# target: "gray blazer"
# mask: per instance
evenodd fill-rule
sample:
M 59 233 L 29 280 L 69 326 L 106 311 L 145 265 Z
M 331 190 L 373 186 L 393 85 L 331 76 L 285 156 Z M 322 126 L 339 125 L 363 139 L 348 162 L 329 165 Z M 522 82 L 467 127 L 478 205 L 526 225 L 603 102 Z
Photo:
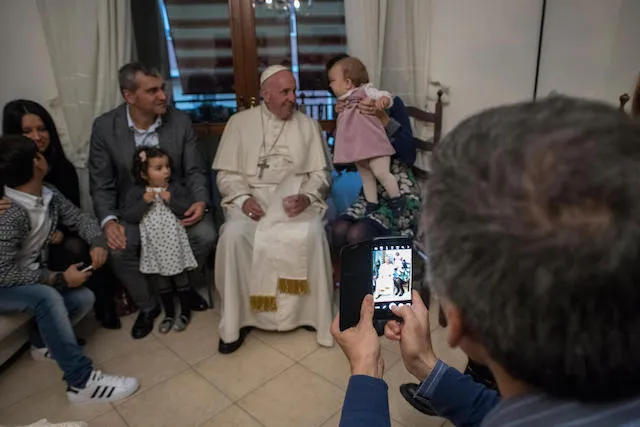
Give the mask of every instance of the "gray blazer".
M 136 149 L 133 133 L 129 128 L 127 120 L 126 104 L 123 104 L 113 110 L 100 116 L 94 121 L 90 144 L 89 164 L 90 190 L 95 212 L 99 222 L 111 215 L 120 217 L 128 193 L 135 183 L 132 173 L 133 159 Z M 172 182 L 186 184 L 195 201 L 203 201 L 210 207 L 210 192 L 208 188 L 207 169 L 197 143 L 190 116 L 170 106 L 162 119 L 162 124 L 157 130 L 160 148 L 170 155 L 172 162 Z

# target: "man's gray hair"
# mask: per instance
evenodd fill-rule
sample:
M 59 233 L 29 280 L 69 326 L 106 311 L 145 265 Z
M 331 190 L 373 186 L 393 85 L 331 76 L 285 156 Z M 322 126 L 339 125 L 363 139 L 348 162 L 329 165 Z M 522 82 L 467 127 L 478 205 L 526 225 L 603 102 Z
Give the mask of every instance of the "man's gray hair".
M 137 73 L 141 73 L 147 76 L 162 77 L 161 73 L 155 68 L 147 66 L 139 62 L 133 62 L 126 64 L 120 68 L 118 73 L 119 85 L 122 94 L 124 90 L 135 91 L 138 87 L 136 77 Z
M 438 146 L 434 153 L 424 212 L 432 289 L 460 309 L 464 330 L 485 347 L 491 358 L 517 379 L 553 395 L 574 399 L 603 401 L 634 396 L 640 391 L 640 269 L 640 124 L 613 107 L 597 102 L 554 96 L 536 103 L 524 103 L 487 110 L 461 123 Z

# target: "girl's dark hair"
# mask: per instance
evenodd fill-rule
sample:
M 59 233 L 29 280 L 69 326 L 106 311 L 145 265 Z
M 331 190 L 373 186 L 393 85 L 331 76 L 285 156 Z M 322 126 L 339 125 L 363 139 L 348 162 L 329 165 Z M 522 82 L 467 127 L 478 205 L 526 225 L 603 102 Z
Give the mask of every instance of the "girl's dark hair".
M 3 118 L 2 133 L 5 135 L 23 135 L 22 120 L 23 116 L 30 114 L 38 116 L 42 121 L 49 134 L 50 143 L 43 154 L 52 169 L 55 168 L 57 163 L 70 163 L 63 151 L 58 132 L 52 117 L 44 107 L 36 102 L 29 100 L 20 99 L 8 102 L 5 106 L 3 112 Z
M 133 171 L 132 171 L 135 182 L 139 185 L 145 185 L 148 183 L 143 179 L 142 174 L 147 174 L 148 165 L 149 159 L 154 158 L 167 157 L 170 169 L 172 166 L 172 161 L 170 156 L 163 150 L 157 147 L 141 147 L 136 150 L 133 161 Z

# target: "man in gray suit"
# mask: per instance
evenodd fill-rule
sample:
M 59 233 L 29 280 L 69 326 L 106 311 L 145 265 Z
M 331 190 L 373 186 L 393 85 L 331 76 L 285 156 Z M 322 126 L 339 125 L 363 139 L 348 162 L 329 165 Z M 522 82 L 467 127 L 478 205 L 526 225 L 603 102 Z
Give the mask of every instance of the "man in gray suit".
M 160 311 L 155 298 L 139 268 L 140 239 L 138 225 L 118 220 L 128 191 L 134 184 L 132 173 L 133 156 L 138 146 L 158 146 L 170 155 L 173 164 L 172 179 L 176 182 L 182 182 L 188 187 L 196 201 L 185 214 L 182 223 L 186 227 L 193 250 L 201 269 L 215 242 L 216 234 L 212 216 L 206 211 L 211 202 L 206 173 L 208 169 L 198 149 L 195 135 L 188 115 L 169 106 L 163 78 L 157 71 L 135 62 L 123 66 L 119 71 L 119 84 L 125 103 L 95 119 L 92 132 L 89 161 L 90 189 L 96 215 L 101 222 L 112 254 L 111 260 L 114 271 L 141 310 L 132 330 L 132 337 L 143 338 L 153 329 L 153 321 Z M 194 309 L 204 309 L 207 305 L 201 297 L 194 295 Z M 193 276 L 192 281 L 203 273 L 198 270 Z

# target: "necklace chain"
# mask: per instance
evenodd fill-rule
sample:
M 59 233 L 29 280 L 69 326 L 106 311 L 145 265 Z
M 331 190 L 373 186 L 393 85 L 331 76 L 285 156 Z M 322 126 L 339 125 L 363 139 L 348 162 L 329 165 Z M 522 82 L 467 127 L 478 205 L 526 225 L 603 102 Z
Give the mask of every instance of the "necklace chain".
M 263 156 L 260 156 L 266 158 L 273 150 L 276 144 L 280 138 L 286 125 L 286 121 L 284 121 L 277 136 L 268 151 L 266 149 L 266 135 L 264 127 L 264 120 L 262 106 L 261 107 L 261 120 L 262 140 Z

